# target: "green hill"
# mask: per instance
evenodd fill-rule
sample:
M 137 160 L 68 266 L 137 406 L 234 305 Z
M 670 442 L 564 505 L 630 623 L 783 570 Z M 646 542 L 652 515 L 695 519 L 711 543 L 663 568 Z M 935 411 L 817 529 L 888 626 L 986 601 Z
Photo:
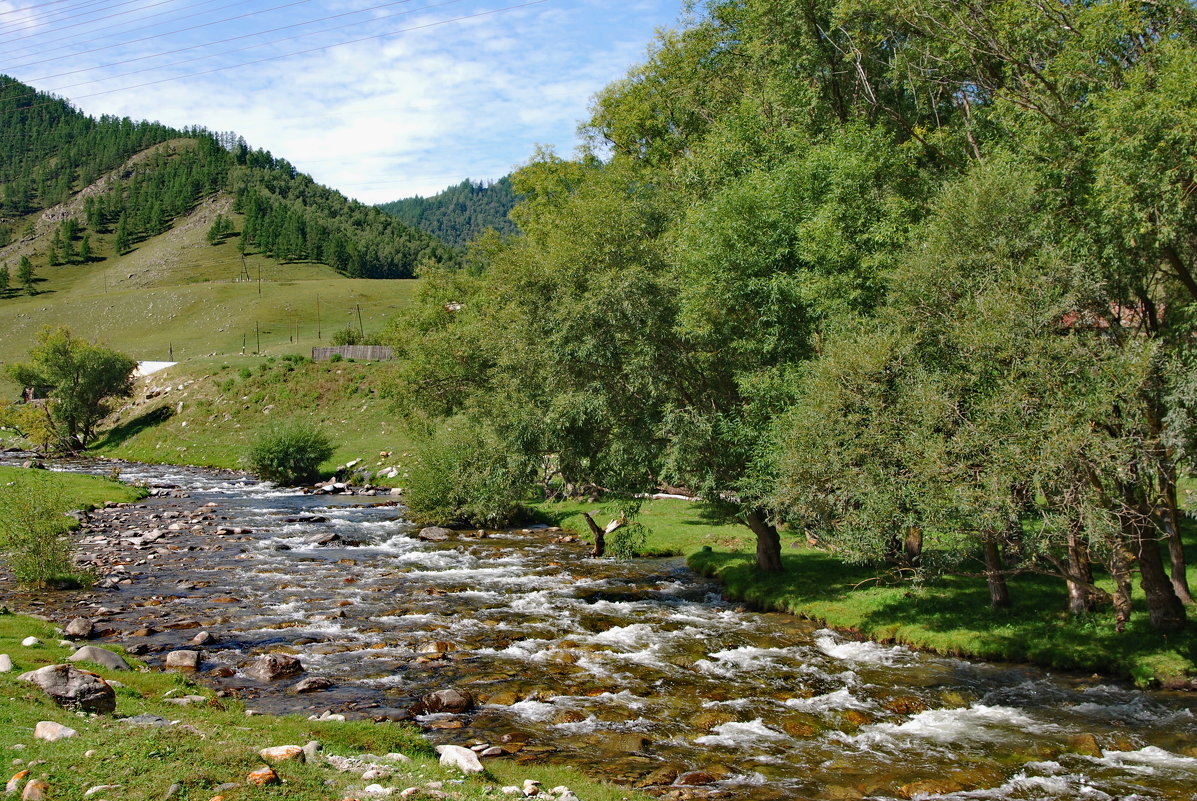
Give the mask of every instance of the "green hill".
M 377 208 L 393 216 L 408 225 L 416 227 L 455 247 L 463 247 L 487 229 L 492 228 L 501 233 L 514 233 L 517 228 L 507 215 L 519 199 L 507 175 L 494 182 L 476 182 L 467 180 L 428 198 L 418 196 L 381 204 Z

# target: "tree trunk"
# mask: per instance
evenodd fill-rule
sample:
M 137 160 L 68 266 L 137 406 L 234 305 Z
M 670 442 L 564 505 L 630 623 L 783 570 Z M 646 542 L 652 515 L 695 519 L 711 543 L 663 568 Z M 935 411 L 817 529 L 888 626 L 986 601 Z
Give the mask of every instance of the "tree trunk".
M 1095 612 L 1097 604 L 1097 597 L 1091 589 L 1093 583 L 1092 566 L 1087 545 L 1084 541 L 1077 525 L 1073 523 L 1070 527 L 1068 538 L 1068 553 L 1069 573 L 1074 577 L 1066 580 L 1068 595 L 1068 610 L 1071 616 Z
M 1002 558 L 997 542 L 991 539 L 986 539 L 983 543 L 986 578 L 990 594 L 991 610 L 1008 609 L 1012 606 L 1007 583 L 1003 570 Z
M 591 557 L 602 557 L 605 553 L 605 531 L 597 525 L 589 513 L 583 512 L 583 516 L 587 523 L 591 531 L 594 538 L 594 546 L 591 553 Z
M 1158 540 L 1154 535 L 1154 528 L 1146 517 L 1138 517 L 1130 521 L 1130 546 L 1138 564 L 1141 581 L 1140 585 L 1146 596 L 1150 625 L 1156 630 L 1171 631 L 1184 629 L 1186 622 L 1186 615 L 1184 606 L 1174 589 L 1163 563 Z
M 1192 604 L 1194 600 L 1187 582 L 1187 567 L 1181 538 L 1174 465 L 1168 464 L 1160 469 L 1164 504 L 1163 517 L 1170 558 L 1170 576 L 1174 591 L 1183 604 Z
M 911 567 L 919 567 L 921 560 L 921 555 L 923 544 L 923 529 L 919 526 L 907 526 L 903 547 L 903 553 L 906 560 L 906 564 Z
M 1119 541 L 1114 543 L 1108 567 L 1115 586 L 1113 597 L 1115 615 L 1116 631 L 1123 632 L 1132 612 L 1130 556 L 1123 544 Z
M 768 521 L 762 510 L 758 509 L 752 509 L 745 514 L 744 522 L 756 536 L 756 566 L 761 572 L 770 573 L 778 573 L 783 571 L 781 556 L 780 538 L 776 527 Z

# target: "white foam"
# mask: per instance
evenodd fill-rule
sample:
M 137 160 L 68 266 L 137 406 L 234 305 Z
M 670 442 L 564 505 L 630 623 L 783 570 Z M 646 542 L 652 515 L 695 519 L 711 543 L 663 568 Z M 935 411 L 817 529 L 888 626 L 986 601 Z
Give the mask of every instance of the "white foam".
M 833 692 L 808 698 L 794 698 L 786 700 L 786 706 L 803 711 L 823 713 L 850 709 L 865 710 L 872 708 L 872 704 L 857 698 L 848 689 L 844 688 Z
M 792 739 L 787 735 L 765 725 L 761 718 L 746 723 L 738 722 L 730 722 L 719 725 L 714 729 L 712 734 L 697 738 L 695 742 L 702 745 L 732 748 L 749 748 L 758 747 L 763 744 L 772 744 Z
M 964 741 L 994 741 L 1007 738 L 1011 729 L 1034 734 L 1046 734 L 1059 728 L 1051 724 L 1040 723 L 1020 710 L 1009 707 L 978 705 L 965 709 L 938 709 L 921 712 L 901 723 L 881 723 L 865 726 L 854 736 L 834 735 L 837 739 L 863 747 L 880 746 L 894 747 L 902 740 L 913 738 L 944 744 L 957 744 Z
M 1153 774 L 1159 769 L 1197 771 L 1197 758 L 1182 756 L 1154 746 L 1149 746 L 1136 751 L 1104 751 L 1102 757 L 1096 761 L 1109 766 L 1142 774 Z M 1194 784 L 1197 785 L 1197 773 L 1194 773 Z
M 860 642 L 840 640 L 835 632 L 825 629 L 816 632 L 815 645 L 827 655 L 837 659 L 854 662 L 876 664 L 889 666 L 913 661 L 917 658 L 915 653 L 902 646 L 885 647 L 871 642 Z

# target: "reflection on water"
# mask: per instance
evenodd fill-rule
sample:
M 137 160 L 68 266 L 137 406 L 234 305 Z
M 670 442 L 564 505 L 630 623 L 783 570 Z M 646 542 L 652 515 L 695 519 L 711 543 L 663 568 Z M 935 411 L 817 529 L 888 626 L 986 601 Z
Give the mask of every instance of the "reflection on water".
M 1108 683 L 1053 678 L 1031 668 L 1008 668 L 923 655 L 901 648 L 856 641 L 785 615 L 749 612 L 719 599 L 718 587 L 690 573 L 679 560 L 610 561 L 588 559 L 581 544 L 557 544 L 542 532 L 505 532 L 483 538 L 427 543 L 416 539 L 400 508 L 370 505 L 373 498 L 311 497 L 210 470 L 125 465 L 123 476 L 130 480 L 178 484 L 190 493 L 187 508 L 217 502 L 218 524 L 252 529 L 252 535 L 172 532 L 171 542 L 182 549 L 165 553 L 153 564 L 128 568 L 139 575 L 132 586 L 89 599 L 96 605 L 120 610 L 109 619 L 126 642 L 178 648 L 202 627 L 216 636 L 200 675 L 219 686 L 241 692 L 255 709 L 398 719 L 425 693 L 446 687 L 468 688 L 482 703 L 459 718 L 462 728 L 430 728 L 429 737 L 437 742 L 506 742 L 512 759 L 567 762 L 620 782 L 669 784 L 679 772 L 722 797 L 827 799 L 945 797 L 958 799 L 1197 799 L 1197 723 L 1183 694 L 1146 693 Z M 256 651 L 287 650 L 300 656 L 309 676 L 328 676 L 335 685 L 310 696 L 285 692 L 289 681 L 269 688 L 238 673 Z M 425 715 L 424 725 L 455 726 L 452 715 Z M 438 640 L 454 647 L 442 657 L 424 652 Z M 103 464 L 80 463 L 72 468 L 107 473 Z M 342 539 L 321 547 L 313 539 L 335 533 Z M 155 631 L 144 637 L 127 636 L 149 624 Z M 293 519 L 308 513 L 322 522 Z

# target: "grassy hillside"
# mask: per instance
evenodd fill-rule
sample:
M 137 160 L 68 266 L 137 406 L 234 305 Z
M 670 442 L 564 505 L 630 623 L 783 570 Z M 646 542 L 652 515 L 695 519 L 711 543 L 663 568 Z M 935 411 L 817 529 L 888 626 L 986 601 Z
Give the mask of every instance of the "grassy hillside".
M 334 330 L 358 322 L 358 308 L 367 334 L 382 327 L 386 319 L 409 302 L 415 281 L 348 279 L 319 264 L 283 264 L 259 255 L 249 255 L 244 263 L 253 281 L 237 281 L 243 265 L 233 240 L 211 247 L 204 237 L 217 212 L 226 212 L 230 201 L 225 197 L 204 203 L 172 230 L 146 241 L 132 253 L 86 266 L 40 267 L 35 296 L 12 292 L 0 299 L 0 363 L 24 358 L 38 329 L 45 325 L 68 325 L 78 335 L 101 341 L 140 360 L 186 360 L 229 355 L 252 354 L 256 348 L 255 322 L 263 354 L 309 353 L 312 346 L 328 344 Z M 18 388 L 0 377 L 0 393 L 11 395 Z M 298 323 L 298 341 L 294 340 L 293 325 Z M 317 297 L 319 305 L 320 337 L 317 326 Z
M 353 459 L 364 459 L 363 468 L 401 467 L 407 439 L 390 416 L 382 393 L 389 374 L 385 364 L 347 361 L 315 363 L 298 357 L 237 357 L 195 358 L 141 380 L 134 400 L 110 419 L 111 427 L 95 442 L 93 453 L 151 463 L 176 463 L 240 469 L 246 448 L 257 434 L 283 421 L 305 420 L 328 432 L 337 450 L 323 466 L 326 472 Z M 402 484 L 402 473 L 385 483 Z M 380 452 L 391 452 L 391 457 L 379 458 Z

